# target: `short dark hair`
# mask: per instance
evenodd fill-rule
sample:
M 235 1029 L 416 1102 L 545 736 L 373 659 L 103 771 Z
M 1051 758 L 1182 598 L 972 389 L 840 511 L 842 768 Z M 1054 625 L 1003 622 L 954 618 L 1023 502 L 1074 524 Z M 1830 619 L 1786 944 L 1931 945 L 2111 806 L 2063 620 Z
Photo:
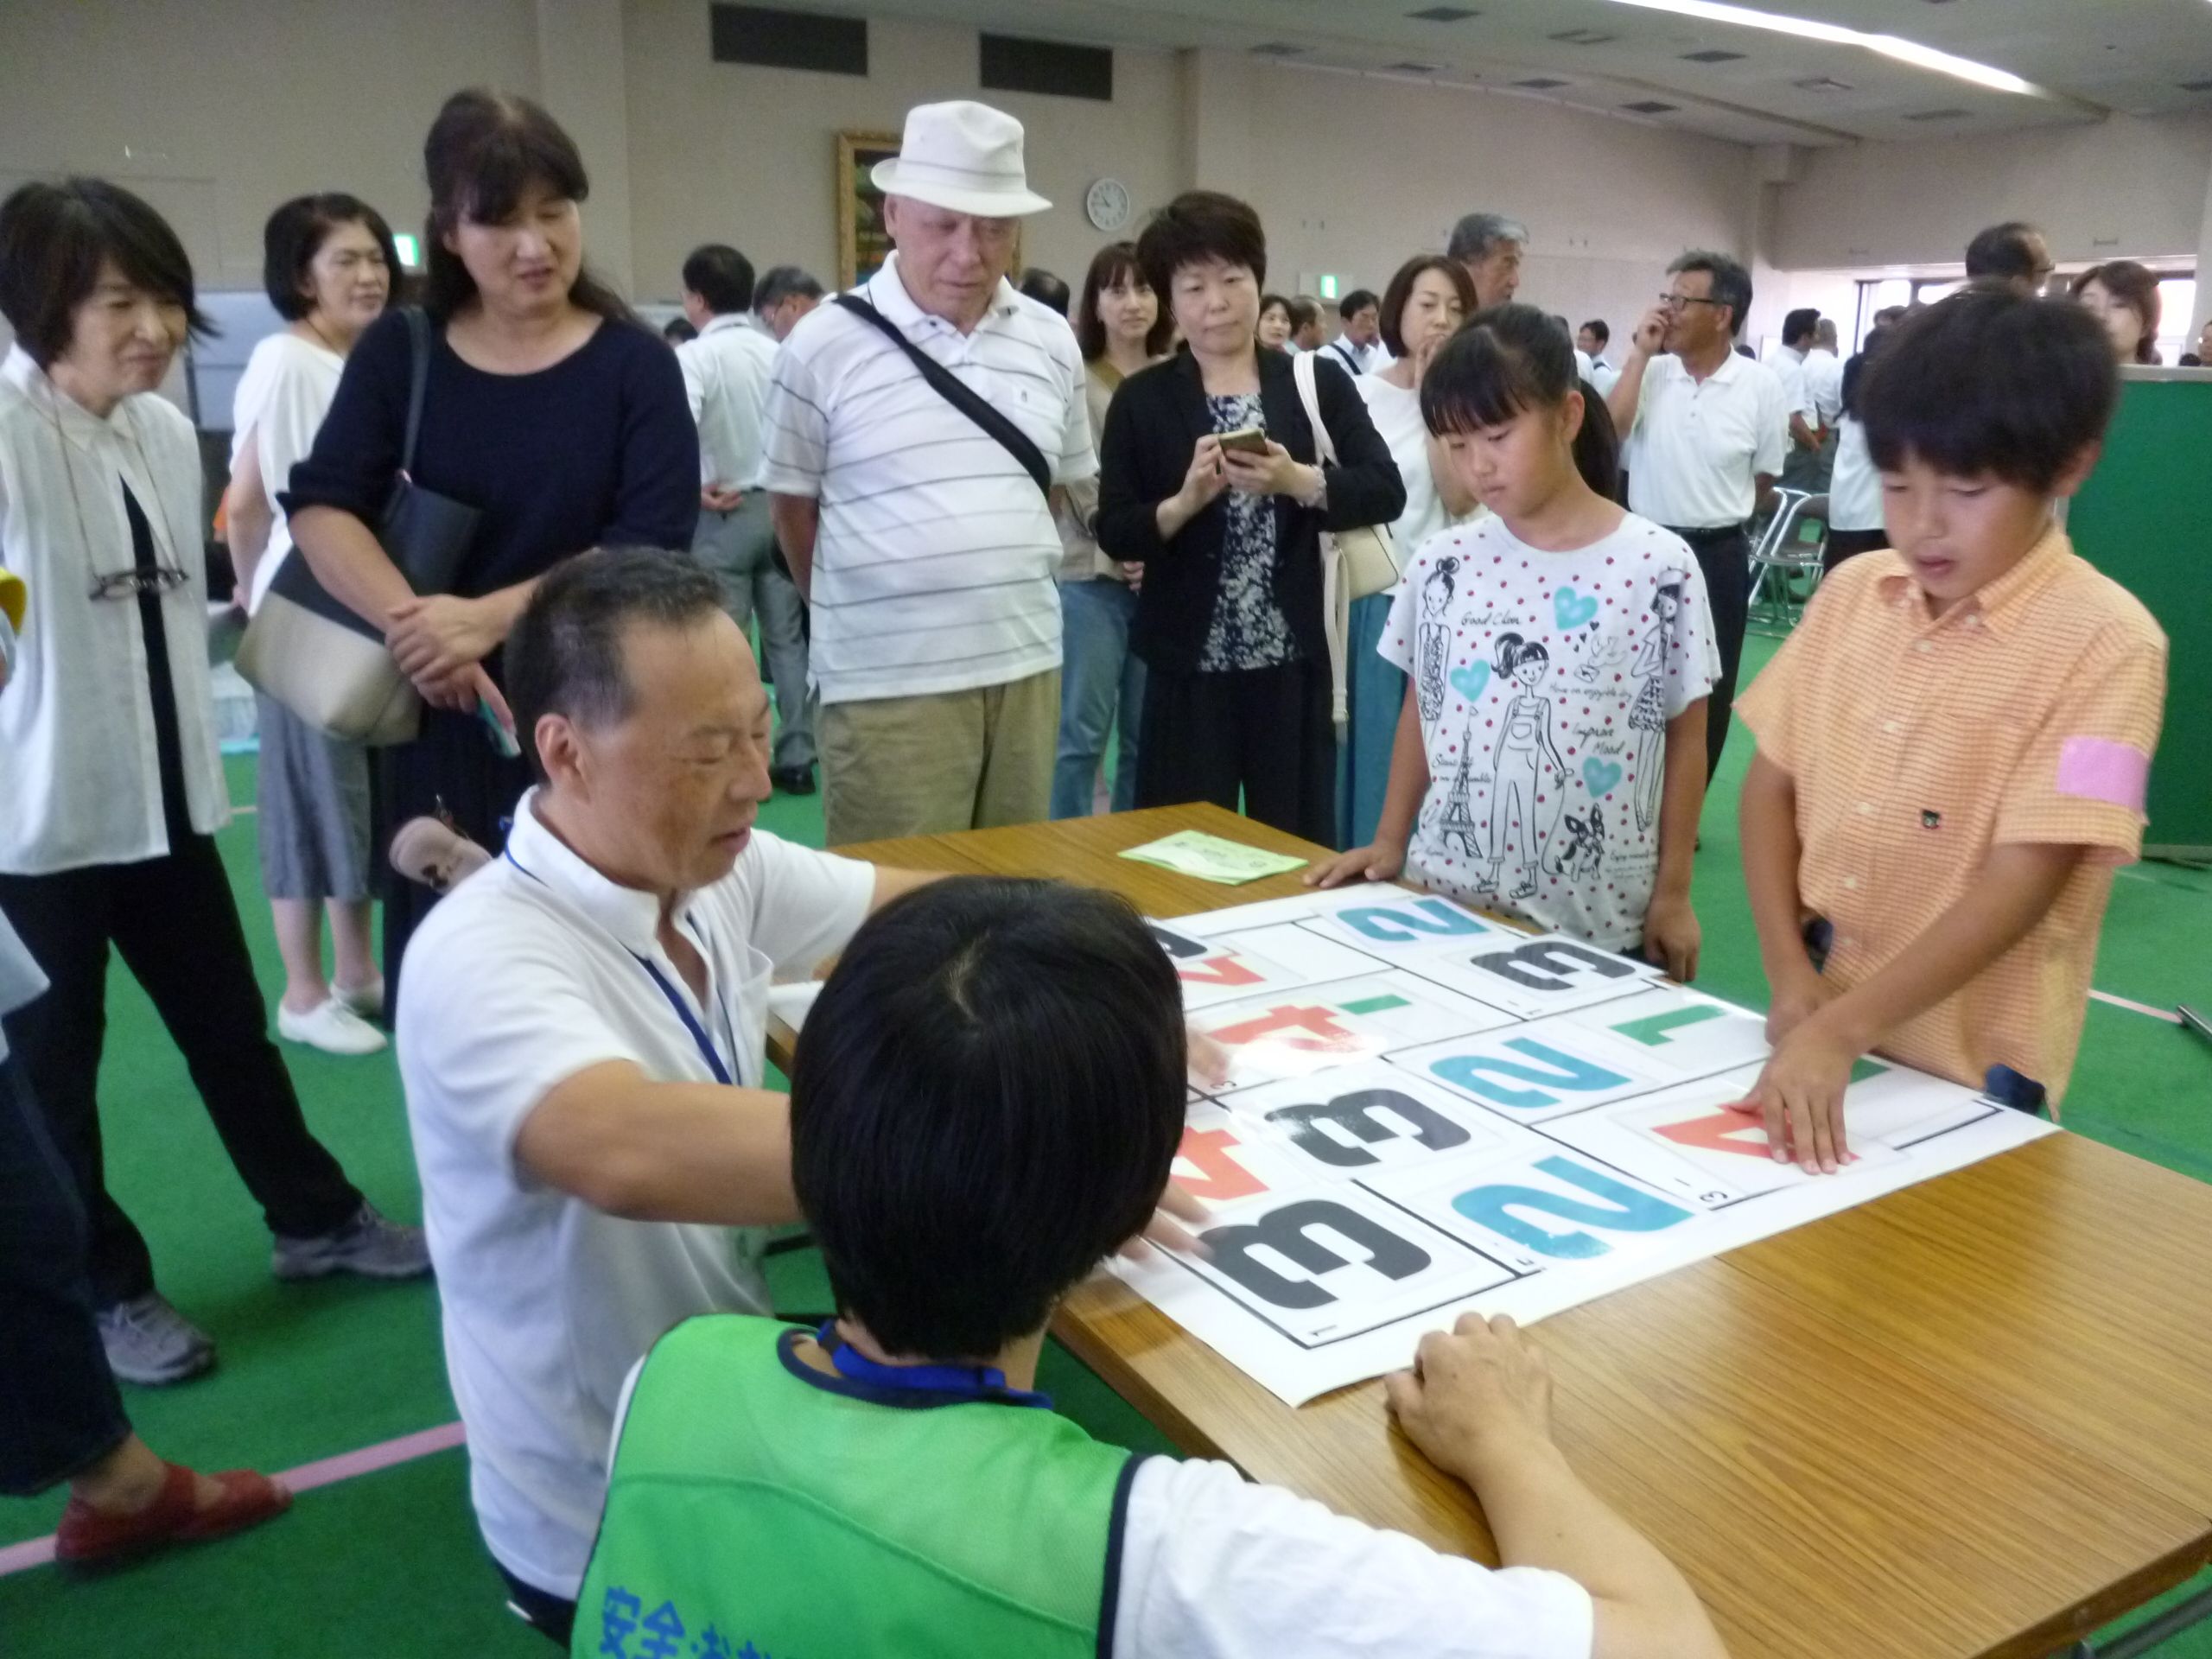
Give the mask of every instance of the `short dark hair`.
M 2118 379 L 2112 348 L 2100 321 L 2080 307 L 2044 302 L 1993 283 L 1969 287 L 1904 320 L 1870 363 L 1858 392 L 1870 455 L 1878 468 L 1890 472 L 1915 456 L 1943 474 L 1962 478 L 1994 477 L 2031 491 L 2046 491 L 2084 448 L 2102 437 L 2118 398 Z
M 296 321 L 308 315 L 313 304 L 302 291 L 313 261 L 333 231 L 344 224 L 361 224 L 377 242 L 389 272 L 388 302 L 396 301 L 404 276 L 394 239 L 386 221 L 372 207 L 347 194 L 333 192 L 298 196 L 278 206 L 264 225 L 264 287 L 273 307 L 286 321 Z
M 533 738 L 537 723 L 547 714 L 561 714 L 579 725 L 602 726 L 626 718 L 633 699 L 622 655 L 622 632 L 632 620 L 671 629 L 696 626 L 722 609 L 720 581 L 687 554 L 641 546 L 609 546 L 592 550 L 555 566 L 540 582 L 504 646 L 506 689 L 519 738 L 534 774 L 543 783 L 547 776 Z
M 791 1173 L 800 1207 L 821 1249 L 836 1303 L 894 1356 L 979 1359 L 1042 1327 L 1058 1300 L 1147 1224 L 1166 1185 L 1185 1116 L 1185 1034 L 1179 982 L 1170 963 L 1128 901 L 1103 891 L 1047 881 L 966 876 L 925 886 L 886 905 L 855 936 L 809 1015 L 791 1073 Z
M 1371 307 L 1380 309 L 1381 301 L 1374 292 L 1362 288 L 1356 288 L 1341 296 L 1338 307 L 1341 320 L 1349 321 L 1363 309 Z
M 1573 391 L 1581 391 L 1586 411 L 1573 448 L 1578 469 L 1592 489 L 1611 499 L 1618 489 L 1619 444 L 1606 401 L 1578 376 L 1572 342 L 1547 315 L 1532 306 L 1510 302 L 1479 310 L 1438 351 L 1421 384 L 1420 404 L 1425 423 L 1434 435 L 1474 433 L 1505 424 L 1526 410 L 1557 409 Z
M 726 245 L 710 244 L 696 248 L 686 258 L 682 268 L 682 280 L 685 291 L 696 295 L 715 315 L 746 313 L 753 308 L 755 285 L 753 265 L 740 251 Z
M 1709 299 L 1731 307 L 1730 332 L 1732 337 L 1741 333 L 1754 296 L 1751 276 L 1743 264 L 1727 255 L 1711 251 L 1694 250 L 1684 253 L 1667 267 L 1669 276 L 1702 271 L 1711 276 Z
M 1989 226 L 1974 235 L 1965 251 L 1965 269 L 1967 278 L 1991 277 L 2009 281 L 2037 278 L 2039 273 L 2030 238 L 2044 236 L 2039 228 L 2025 221 L 2012 220 Z
M 1781 335 L 1783 345 L 1795 346 L 1799 340 L 1814 336 L 1816 333 L 1821 315 L 1816 308 L 1797 308 L 1786 314 L 1782 326 Z
M 1406 261 L 1391 277 L 1380 302 L 1380 334 L 1385 347 L 1394 358 L 1408 355 L 1402 337 L 1402 315 L 1420 276 L 1432 271 L 1440 274 L 1451 283 L 1460 304 L 1462 321 L 1477 309 L 1477 298 L 1471 279 L 1462 264 L 1443 256 L 1422 255 Z
M 1321 312 L 1318 302 L 1311 296 L 1295 296 L 1290 298 L 1288 305 L 1294 332 L 1316 324 L 1320 321 Z
M 698 330 L 685 316 L 679 315 L 671 318 L 661 327 L 661 336 L 672 346 L 688 343 L 698 337 Z
M 823 287 L 818 280 L 798 265 L 785 264 L 772 267 L 760 278 L 754 290 L 753 305 L 756 311 L 766 312 L 790 297 L 798 296 L 819 301 L 823 296 Z
M 1069 314 L 1071 296 L 1068 283 L 1055 273 L 1043 268 L 1032 266 L 1024 270 L 1016 286 L 1020 294 L 1046 306 L 1065 317 Z
M 1879 308 L 1875 312 L 1872 321 L 1875 327 L 1893 327 L 1911 313 L 1912 308 L 1905 305 L 1892 305 Z
M 1279 308 L 1283 311 L 1287 320 L 1291 316 L 1291 302 L 1288 297 L 1281 294 L 1269 292 L 1262 296 L 1259 309 L 1260 315 L 1263 317 L 1270 309 Z
M 1186 266 L 1214 258 L 1250 270 L 1255 283 L 1265 283 L 1267 253 L 1264 231 L 1255 210 L 1241 200 L 1214 191 L 1193 190 L 1183 193 L 1154 214 L 1135 242 L 1138 259 L 1165 312 L 1168 308 L 1175 272 Z
M 583 162 L 573 139 L 540 105 L 518 95 L 476 87 L 454 92 L 446 100 L 425 138 L 423 156 L 431 201 L 424 236 L 425 273 L 422 303 L 433 318 L 442 323 L 477 297 L 477 285 L 459 257 L 445 246 L 444 237 L 463 221 L 495 225 L 514 213 L 527 187 L 539 183 L 563 200 L 582 203 L 590 189 Z M 611 320 L 636 323 L 634 314 L 619 296 L 584 267 L 569 293 L 574 304 Z
M 1480 262 L 1500 242 L 1509 242 L 1526 245 L 1529 235 L 1524 224 L 1508 216 L 1489 213 L 1469 213 L 1456 221 L 1448 240 L 1446 257 L 1460 263 Z
M 1610 327 L 1604 319 L 1592 318 L 1585 321 L 1580 327 L 1592 334 L 1602 346 L 1610 341 Z
M 1133 244 L 1122 240 L 1101 247 L 1088 267 L 1072 321 L 1081 353 L 1086 362 L 1095 362 L 1104 357 L 1107 346 L 1104 327 L 1097 311 L 1098 296 L 1130 280 L 1148 290 L 1152 288 Z M 1154 324 L 1145 340 L 1146 354 L 1155 357 L 1165 354 L 1173 327 L 1166 303 L 1155 292 L 1156 313 Z
M 190 260 L 173 228 L 141 197 L 103 178 L 71 177 L 60 183 L 36 181 L 21 185 L 0 206 L 0 309 L 26 353 L 43 370 L 66 352 L 73 334 L 73 312 L 97 288 L 103 263 L 111 260 L 130 283 L 184 310 L 189 333 L 205 336 L 213 327 L 198 308 Z

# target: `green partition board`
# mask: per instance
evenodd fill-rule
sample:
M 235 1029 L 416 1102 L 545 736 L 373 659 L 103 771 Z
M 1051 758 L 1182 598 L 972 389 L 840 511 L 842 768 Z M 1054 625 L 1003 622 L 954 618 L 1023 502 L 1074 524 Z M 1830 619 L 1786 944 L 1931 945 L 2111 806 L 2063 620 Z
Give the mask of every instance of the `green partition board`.
M 2067 527 L 2078 553 L 2132 592 L 2153 613 L 2171 641 L 2168 692 L 2162 735 L 2149 786 L 2147 852 L 2177 857 L 2212 857 L 2212 645 L 2197 635 L 2212 620 L 2212 374 L 2178 370 L 2156 378 L 2124 376 L 2120 404 L 2101 460 L 2070 509 Z

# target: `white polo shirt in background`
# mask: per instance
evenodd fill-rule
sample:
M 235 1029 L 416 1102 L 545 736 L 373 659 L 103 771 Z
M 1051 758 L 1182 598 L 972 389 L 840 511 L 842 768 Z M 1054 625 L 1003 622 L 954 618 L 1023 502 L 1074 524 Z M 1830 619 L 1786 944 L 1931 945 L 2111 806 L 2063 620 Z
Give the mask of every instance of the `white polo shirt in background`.
M 846 944 L 864 918 L 874 892 L 873 867 L 755 834 L 727 878 L 683 899 L 679 925 L 708 964 L 708 995 L 697 1004 L 657 939 L 658 899 L 601 876 L 536 819 L 533 791 L 518 808 L 505 854 L 437 905 L 411 944 L 397 1019 L 399 1053 L 431 1254 L 437 1270 L 448 1377 L 468 1434 L 473 1502 L 486 1546 L 507 1570 L 537 1589 L 573 1599 L 588 1562 L 605 1492 L 608 1439 L 626 1375 L 670 1325 L 700 1313 L 769 1311 L 758 1231 L 620 1219 L 536 1179 L 518 1165 L 513 1147 L 523 1122 L 556 1086 L 595 1065 L 629 1060 L 656 1082 L 716 1083 L 712 1065 L 671 997 L 679 997 L 737 1086 L 760 1087 L 764 1075 L 767 988 L 772 975 L 804 975 Z
M 1738 524 L 1750 518 L 1757 504 L 1756 474 L 1780 475 L 1786 454 L 1788 408 L 1781 382 L 1771 370 L 1732 351 L 1719 367 L 1700 384 L 1672 353 L 1654 357 L 1646 366 L 1633 427 L 1634 459 L 1630 469 L 1630 510 L 1669 529 L 1708 529 Z
M 767 404 L 767 490 L 819 500 L 820 518 L 811 572 L 811 675 L 825 703 L 920 696 L 1007 683 L 1060 668 L 1062 615 L 1056 577 L 1064 549 L 1044 492 L 1003 446 L 940 396 L 880 330 L 832 302 L 811 311 L 785 340 Z M 1062 485 L 1096 473 L 1080 353 L 1067 320 L 1001 281 L 985 316 L 970 334 L 919 309 L 899 276 L 896 254 L 858 291 L 915 346 L 947 368 L 1032 439 Z
M 1828 520 L 1830 530 L 1840 531 L 1878 531 L 1885 528 L 1880 477 L 1871 459 L 1864 425 L 1853 416 L 1841 416 L 1830 487 Z
M 721 314 L 713 316 L 695 339 L 677 346 L 692 416 L 699 431 L 702 485 L 714 488 L 757 489 L 765 465 L 763 414 L 779 346 L 747 314 Z
M 1843 365 L 1837 354 L 1818 346 L 1807 353 L 1802 365 L 1819 426 L 1833 429 L 1837 424 L 1841 414 L 1841 389 Z
M 1806 365 L 1806 353 L 1787 346 L 1780 346 L 1769 365 L 1782 382 L 1784 396 L 1784 423 L 1786 429 L 1789 413 L 1802 414 L 1808 426 L 1818 426 L 1816 405 Z

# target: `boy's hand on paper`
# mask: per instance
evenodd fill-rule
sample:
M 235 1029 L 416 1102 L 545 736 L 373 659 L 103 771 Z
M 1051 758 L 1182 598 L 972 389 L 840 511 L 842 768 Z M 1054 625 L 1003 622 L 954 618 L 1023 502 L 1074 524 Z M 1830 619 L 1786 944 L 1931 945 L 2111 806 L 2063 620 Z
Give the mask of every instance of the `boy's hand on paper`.
M 1186 1029 L 1187 1065 L 1190 1074 L 1202 1087 L 1223 1087 L 1230 1081 L 1230 1058 L 1227 1048 L 1209 1035 L 1193 1029 Z
M 1795 1161 L 1808 1173 L 1833 1173 L 1854 1159 L 1847 1148 L 1845 1127 L 1845 1096 L 1853 1064 L 1860 1055 L 1856 1046 L 1834 1035 L 1827 1021 L 1816 1017 L 1802 1020 L 1775 1049 L 1751 1094 L 1725 1109 L 1764 1118 L 1771 1154 L 1777 1162 Z
M 1510 1317 L 1462 1314 L 1452 1332 L 1433 1332 L 1421 1338 L 1412 1369 L 1389 1374 L 1384 1378 L 1388 1407 L 1410 1440 L 1437 1466 L 1476 1484 L 1479 1471 L 1500 1452 L 1550 1443 L 1552 1381 L 1543 1353 L 1527 1340 Z
M 1306 886 L 1328 889 L 1357 880 L 1374 883 L 1395 880 L 1404 870 L 1407 849 L 1377 842 L 1350 850 L 1318 863 L 1304 878 Z

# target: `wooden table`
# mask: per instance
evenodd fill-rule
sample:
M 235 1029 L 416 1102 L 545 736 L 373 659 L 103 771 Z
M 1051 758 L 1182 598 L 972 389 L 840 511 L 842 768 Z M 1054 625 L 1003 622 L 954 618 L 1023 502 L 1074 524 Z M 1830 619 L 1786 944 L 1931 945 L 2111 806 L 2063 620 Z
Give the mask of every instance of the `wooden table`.
M 2046 1655 L 2192 1575 L 2212 1550 L 2212 1188 L 2109 1148 L 2063 1134 L 1567 1312 L 1540 1327 L 1558 1382 L 1557 1436 L 1593 1486 L 1663 1546 L 1699 1587 L 1735 1655 L 1839 1659 Z M 1217 1457 L 1352 1515 L 1495 1562 L 1493 1542 L 1468 1491 L 1421 1459 L 1388 1425 L 1379 1382 L 1347 1388 L 1294 1411 L 1114 1280 L 1083 1287 L 1063 1307 L 1055 1334 L 1189 1453 Z M 962 872 L 1058 877 L 1118 891 L 1160 918 L 1300 892 L 1298 874 L 1225 888 L 1117 857 L 1118 850 L 1192 827 L 1308 857 L 1320 849 L 1212 807 L 1187 807 L 849 848 L 880 863 Z

